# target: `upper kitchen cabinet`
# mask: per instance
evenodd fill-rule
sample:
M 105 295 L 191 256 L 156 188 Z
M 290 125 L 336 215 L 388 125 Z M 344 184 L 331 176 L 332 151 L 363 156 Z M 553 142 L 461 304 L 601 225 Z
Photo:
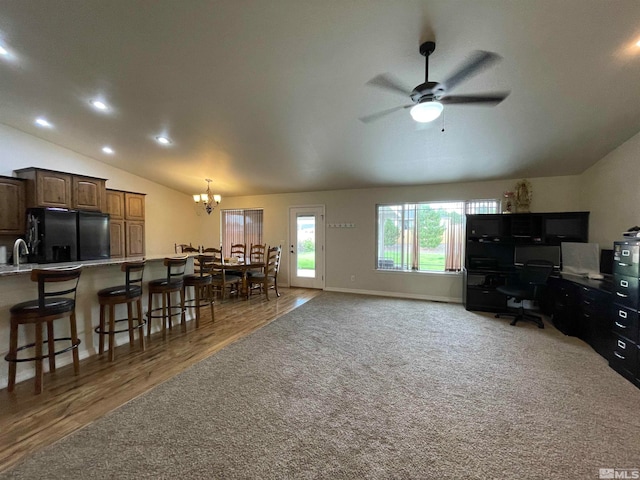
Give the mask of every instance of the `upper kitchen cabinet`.
M 106 209 L 105 201 L 106 193 L 105 180 L 96 178 L 72 175 L 72 209 L 95 211 L 101 212 Z
M 25 181 L 18 178 L 0 176 L 0 235 L 22 235 L 25 231 Z
M 125 219 L 128 220 L 145 221 L 145 195 L 136 193 L 125 192 L 124 196 L 125 200 Z
M 107 189 L 106 192 L 106 201 L 107 205 L 106 212 L 109 213 L 112 220 L 117 219 L 124 219 L 125 213 L 125 193 L 122 191 Z
M 26 207 L 49 207 L 68 208 L 89 211 L 103 211 L 106 207 L 106 180 L 97 178 L 31 167 L 14 171 L 19 177 L 27 180 L 26 187 Z

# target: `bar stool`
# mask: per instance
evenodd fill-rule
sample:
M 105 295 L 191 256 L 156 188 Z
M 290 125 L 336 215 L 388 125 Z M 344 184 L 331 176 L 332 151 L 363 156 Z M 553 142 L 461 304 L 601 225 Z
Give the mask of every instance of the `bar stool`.
M 214 257 L 209 255 L 199 255 L 194 259 L 195 271 L 194 275 L 186 275 L 184 278 L 185 291 L 187 287 L 194 287 L 194 298 L 185 301 L 185 308 L 190 309 L 195 309 L 196 328 L 200 327 L 200 308 L 210 306 L 212 321 L 214 321 L 214 302 L 212 284 L 212 277 L 211 273 Z
M 181 324 L 185 327 L 184 278 L 184 274 L 188 257 L 185 256 L 181 257 L 169 257 L 164 259 L 164 264 L 167 268 L 167 277 L 150 281 L 148 285 L 148 289 L 147 336 L 151 337 L 152 318 L 162 318 L 162 330 L 163 338 L 166 338 L 166 328 L 168 322 L 170 330 L 172 327 L 172 320 L 174 316 L 181 315 Z M 152 308 L 153 294 L 161 294 L 162 307 Z M 180 305 L 173 306 L 171 303 L 171 297 L 172 293 L 180 293 Z
M 74 374 L 79 375 L 79 363 L 78 346 L 81 342 L 77 335 L 77 328 L 75 311 L 76 301 L 76 291 L 82 269 L 82 266 L 70 268 L 58 269 L 34 269 L 31 273 L 31 280 L 38 283 L 38 299 L 24 302 L 14 305 L 10 310 L 10 342 L 9 351 L 4 360 L 9 361 L 8 392 L 13 391 L 15 386 L 17 362 L 35 361 L 35 393 L 39 395 L 42 391 L 44 373 L 43 368 L 43 359 L 48 357 L 50 373 L 55 371 L 55 356 L 71 350 L 73 356 Z M 35 328 L 35 342 L 18 347 L 18 326 L 32 324 Z M 70 317 L 70 337 L 55 338 L 53 320 Z M 23 350 L 35 347 L 35 356 L 28 358 L 18 358 L 18 353 Z M 58 351 L 55 350 L 55 342 L 65 342 L 70 340 L 70 346 Z M 47 340 L 43 340 L 43 333 L 42 328 L 45 323 L 47 327 Z M 47 354 L 43 355 L 43 345 L 47 343 Z
M 134 345 L 134 330 L 139 329 L 139 341 L 140 349 L 144 351 L 144 333 L 143 328 L 146 322 L 143 317 L 141 301 L 142 293 L 142 281 L 145 261 L 123 263 L 120 270 L 125 272 L 125 285 L 121 285 L 105 288 L 98 291 L 98 298 L 100 306 L 100 325 L 94 329 L 99 335 L 99 354 L 104 354 L 104 336 L 109 335 L 109 361 L 114 361 L 115 339 L 115 334 L 128 331 L 130 347 Z M 119 304 L 127 304 L 127 318 L 115 320 L 115 307 Z M 128 328 L 116 329 L 115 323 L 128 321 Z M 133 307 L 135 303 L 137 312 L 135 318 L 133 314 Z M 109 324 L 107 329 L 106 322 L 107 311 L 109 318 Z M 137 322 L 134 326 L 134 318 Z

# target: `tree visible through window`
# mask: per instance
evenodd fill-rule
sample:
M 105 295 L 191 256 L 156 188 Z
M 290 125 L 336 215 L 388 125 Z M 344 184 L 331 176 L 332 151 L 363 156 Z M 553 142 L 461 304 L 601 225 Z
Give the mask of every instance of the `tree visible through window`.
M 465 213 L 498 213 L 500 209 L 500 201 L 496 199 L 483 200 L 417 203 L 413 204 L 377 205 L 377 268 L 384 270 L 421 271 L 458 271 L 462 269 L 464 242 Z

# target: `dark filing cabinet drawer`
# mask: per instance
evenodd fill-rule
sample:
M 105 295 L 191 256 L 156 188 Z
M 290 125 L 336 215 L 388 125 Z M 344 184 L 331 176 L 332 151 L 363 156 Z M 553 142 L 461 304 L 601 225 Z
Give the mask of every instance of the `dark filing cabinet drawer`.
M 627 306 L 634 309 L 638 309 L 638 286 L 639 282 L 638 278 L 631 277 L 615 274 L 614 277 L 613 292 L 614 290 L 613 299 L 614 302 Z
M 618 335 L 614 335 L 613 355 L 610 363 L 613 368 L 629 377 L 635 378 L 637 376 L 638 358 L 638 350 L 637 345 L 624 337 Z
M 614 242 L 613 263 L 613 273 L 616 274 L 634 277 L 640 276 L 640 242 L 623 242 Z
M 496 291 L 495 289 L 489 288 L 485 288 L 469 287 L 467 290 L 467 305 L 473 306 L 473 310 L 496 312 L 504 312 L 507 308 L 507 301 L 505 295 Z
M 613 309 L 613 329 L 614 333 L 621 335 L 637 343 L 639 340 L 638 335 L 639 315 L 637 311 L 623 306 L 614 304 Z

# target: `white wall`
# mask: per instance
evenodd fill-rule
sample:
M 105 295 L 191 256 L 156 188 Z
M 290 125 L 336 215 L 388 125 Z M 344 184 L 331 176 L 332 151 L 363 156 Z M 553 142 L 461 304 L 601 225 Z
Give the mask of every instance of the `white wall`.
M 174 252 L 174 244 L 193 241 L 198 242 L 202 240 L 203 222 L 195 213 L 192 197 L 116 168 L 4 125 L 0 124 L 0 175 L 13 176 L 13 170 L 30 167 L 38 167 L 107 179 L 107 188 L 146 193 L 146 251 L 148 255 L 162 255 Z M 5 238 L 3 244 L 13 240 Z
M 640 225 L 640 132 L 583 173 L 580 178 L 581 194 L 581 202 L 585 210 L 590 211 L 590 240 L 599 243 L 602 248 L 612 248 L 612 242 L 621 238 L 624 231 L 633 226 Z

